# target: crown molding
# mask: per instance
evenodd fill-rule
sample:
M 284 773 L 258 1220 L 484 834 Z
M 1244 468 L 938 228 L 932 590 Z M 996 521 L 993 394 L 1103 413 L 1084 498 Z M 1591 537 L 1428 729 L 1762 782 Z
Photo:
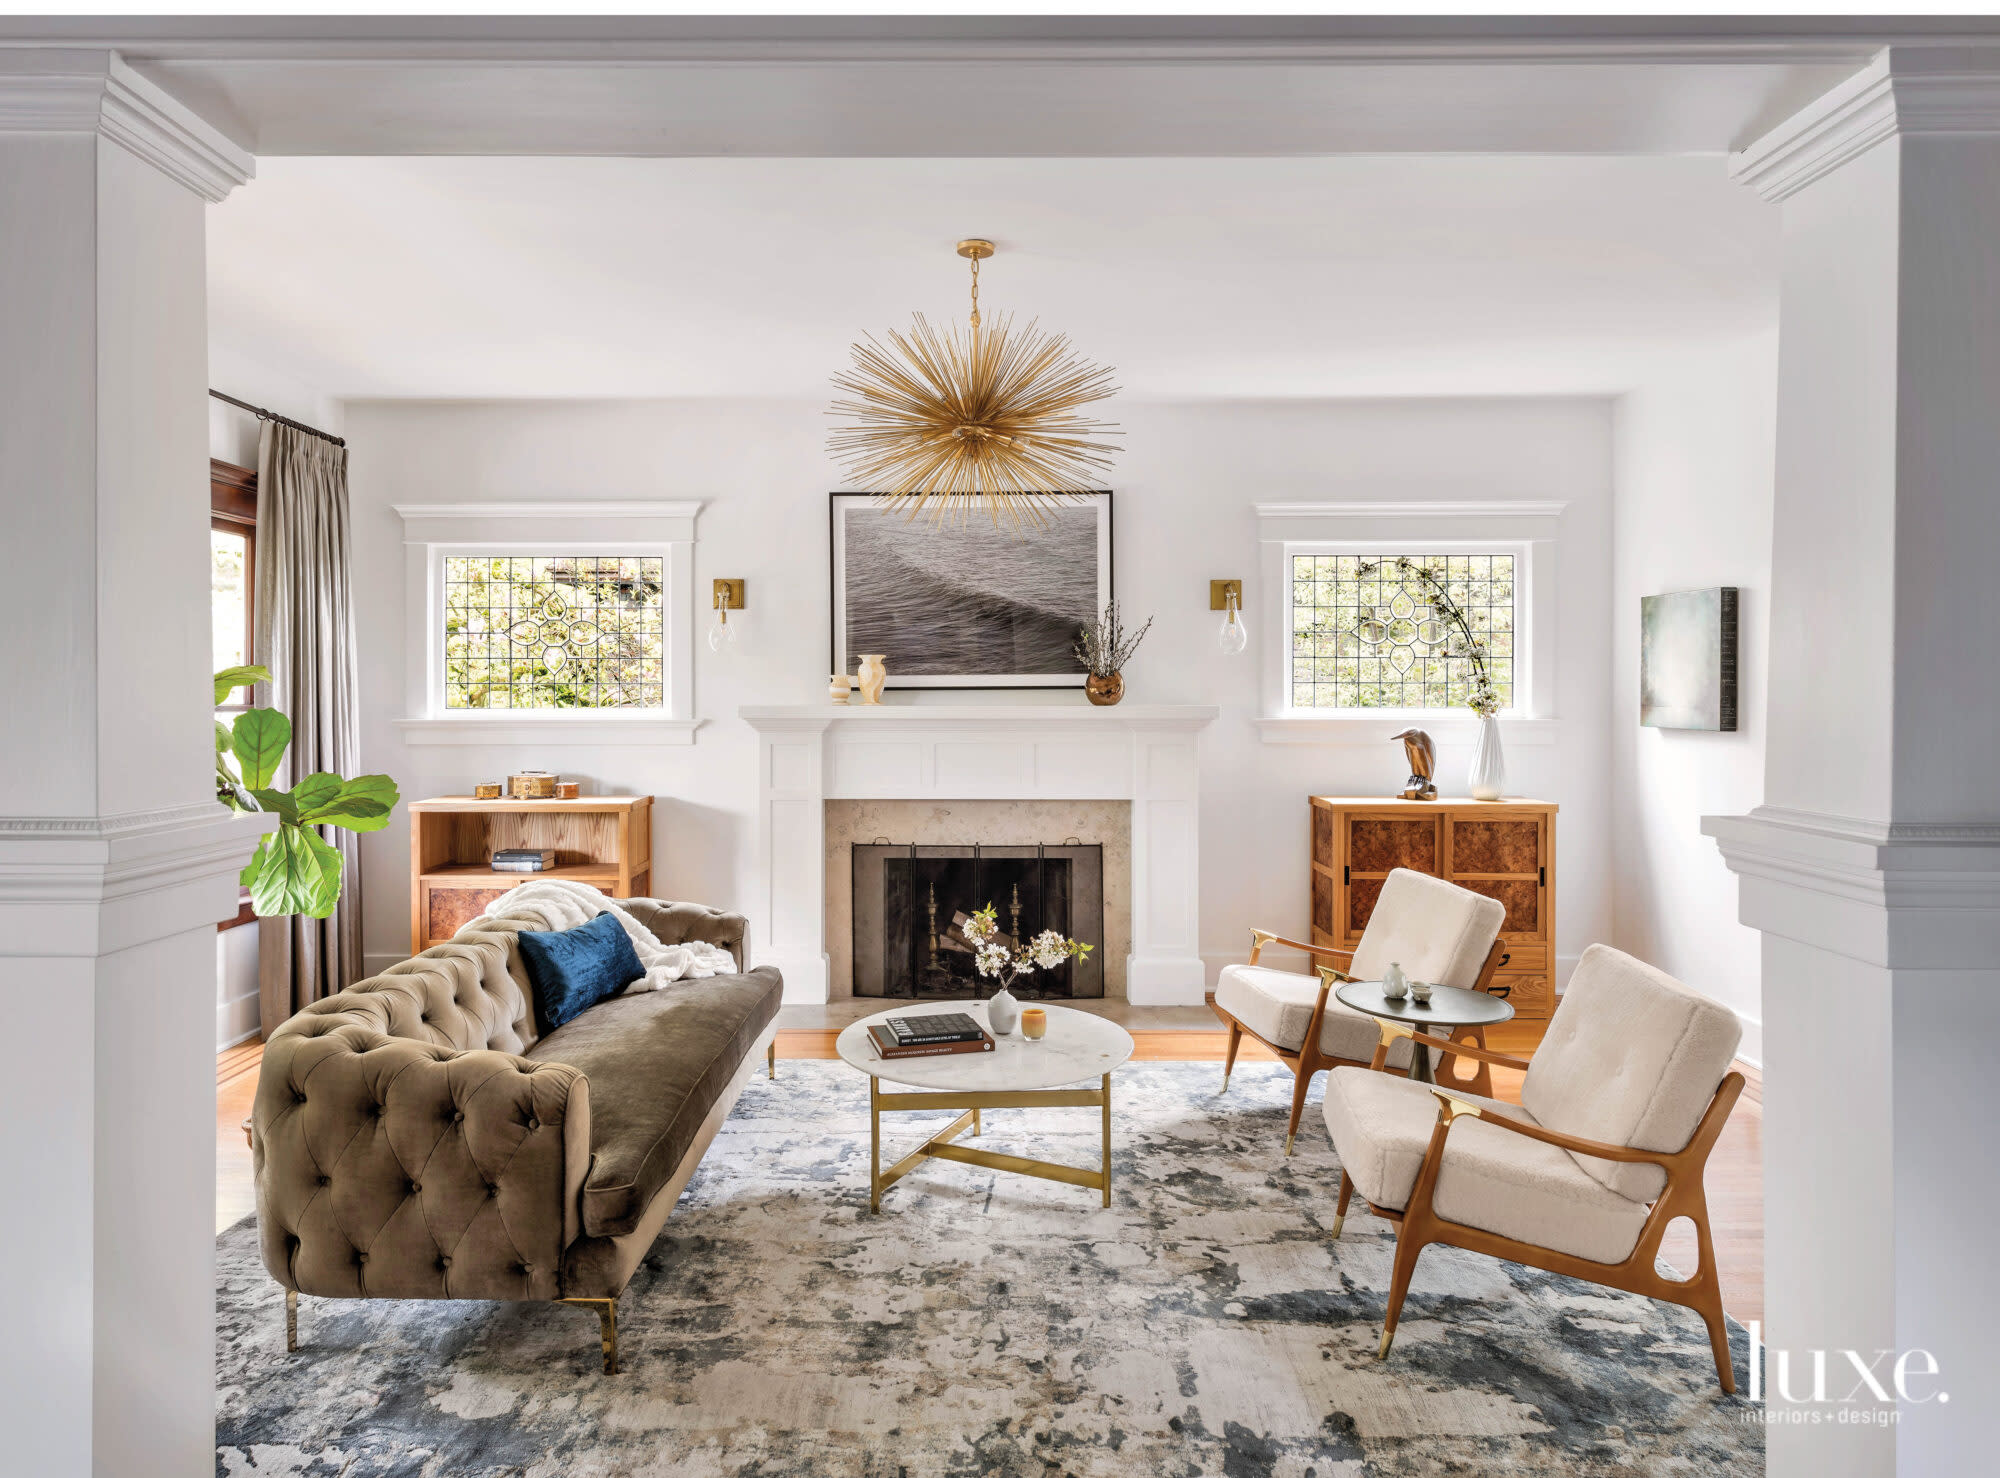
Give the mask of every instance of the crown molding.
M 1903 136 L 2000 136 L 2000 53 L 1984 49 L 1912 54 L 1894 49 L 1882 51 L 1869 65 L 1730 158 L 1730 176 L 1772 202 L 1780 202 L 1888 139 Z
M 209 202 L 217 203 L 254 176 L 254 159 L 160 87 L 131 69 L 115 52 L 49 50 L 7 54 L 0 61 L 0 133 L 92 133 L 112 141 Z
M 405 520 L 486 520 L 516 518 L 696 518 L 704 504 L 699 500 L 655 501 L 618 500 L 568 501 L 472 502 L 394 505 L 394 511 Z

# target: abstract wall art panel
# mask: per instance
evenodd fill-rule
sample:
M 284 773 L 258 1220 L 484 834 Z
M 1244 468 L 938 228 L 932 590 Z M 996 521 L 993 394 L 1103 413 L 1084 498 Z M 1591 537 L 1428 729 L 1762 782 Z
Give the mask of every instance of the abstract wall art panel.
M 1641 625 L 1641 724 L 1661 728 L 1732 732 L 1737 728 L 1738 588 L 1717 587 L 1643 597 Z

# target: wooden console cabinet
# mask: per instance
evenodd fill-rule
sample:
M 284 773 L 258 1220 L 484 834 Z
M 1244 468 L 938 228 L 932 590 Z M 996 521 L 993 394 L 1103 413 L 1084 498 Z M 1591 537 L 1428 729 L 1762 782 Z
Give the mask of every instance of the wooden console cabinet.
M 584 882 L 615 898 L 644 896 L 650 887 L 652 796 L 526 801 L 444 797 L 409 803 L 412 855 L 412 954 L 448 939 L 496 897 L 528 880 L 559 878 Z M 528 874 L 494 872 L 489 863 L 493 851 L 505 848 L 554 849 L 557 866 Z
M 1555 804 L 1529 800 L 1481 801 L 1447 799 L 1425 802 L 1390 799 L 1311 797 L 1311 943 L 1352 950 L 1358 942 L 1387 874 L 1397 866 L 1429 874 L 1499 900 L 1507 908 L 1501 936 L 1505 953 L 1492 985 L 1524 1019 L 1546 1019 L 1554 1005 Z

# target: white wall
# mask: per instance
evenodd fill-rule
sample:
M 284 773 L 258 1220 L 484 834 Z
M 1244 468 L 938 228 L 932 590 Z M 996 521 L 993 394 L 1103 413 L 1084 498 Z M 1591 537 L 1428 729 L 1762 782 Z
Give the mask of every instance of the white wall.
M 407 799 L 460 791 L 528 764 L 557 769 L 598 789 L 656 794 L 656 892 L 741 908 L 752 896 L 756 737 L 735 715 L 740 703 L 824 702 L 828 643 L 827 463 L 822 402 L 352 403 L 347 407 L 366 766 L 393 774 Z M 1559 566 L 1555 743 L 1509 753 L 1515 790 L 1561 802 L 1557 951 L 1566 965 L 1586 943 L 1608 936 L 1611 408 L 1605 400 L 1118 404 L 1126 447 L 1114 476 L 1116 587 L 1131 616 L 1157 618 L 1127 677 L 1136 700 L 1219 702 L 1224 715 L 1205 737 L 1201 946 L 1213 967 L 1244 955 L 1249 925 L 1303 930 L 1306 916 L 1306 797 L 1312 793 L 1391 794 L 1405 774 L 1400 745 L 1266 746 L 1250 722 L 1260 709 L 1255 657 L 1223 658 L 1215 646 L 1207 580 L 1234 575 L 1253 582 L 1246 605 L 1257 611 L 1255 502 L 1280 500 L 1567 499 Z M 403 715 L 403 559 L 396 502 L 562 498 L 702 498 L 695 590 L 719 575 L 749 580 L 738 649 L 723 659 L 697 641 L 696 712 L 708 721 L 689 749 L 406 746 L 393 722 Z M 367 948 L 372 969 L 408 953 L 407 827 L 400 812 L 388 830 L 363 838 Z M 1447 789 L 1461 789 L 1469 752 L 1446 748 L 1440 766 Z
M 208 387 L 338 435 L 343 414 L 343 404 L 288 373 L 224 345 L 209 342 Z M 259 1030 L 259 926 L 248 925 L 218 932 L 216 944 L 216 1041 L 218 1049 L 248 1038 Z M 258 459 L 259 422 L 252 414 L 210 397 L 208 401 L 209 456 L 235 465 L 256 468 Z
M 1738 921 L 1737 881 L 1700 825 L 1703 814 L 1744 814 L 1763 801 L 1776 401 L 1777 336 L 1767 333 L 1660 365 L 1648 381 L 1616 402 L 1613 537 L 1614 644 L 1611 691 L 1614 943 L 1725 1002 L 1745 1020 L 1744 1058 L 1762 1062 L 1760 935 Z M 1644 595 L 1721 585 L 1740 588 L 1738 727 L 1732 734 L 1643 728 L 1639 723 L 1639 604 Z

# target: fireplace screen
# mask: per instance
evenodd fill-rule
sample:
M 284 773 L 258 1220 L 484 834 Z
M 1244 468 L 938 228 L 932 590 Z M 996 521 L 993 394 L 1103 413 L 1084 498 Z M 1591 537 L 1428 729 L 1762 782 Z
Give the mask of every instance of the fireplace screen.
M 984 998 L 998 985 L 975 972 L 973 949 L 961 930 L 966 918 L 989 903 L 995 905 L 1001 937 L 1011 946 L 1048 928 L 1093 946 L 1090 955 L 1049 970 L 1038 970 L 1012 986 L 1013 994 L 1028 999 L 1102 998 L 1104 992 L 1102 846 L 1077 844 L 1022 846 L 875 844 L 852 846 L 854 995 L 862 997 L 919 998 Z

